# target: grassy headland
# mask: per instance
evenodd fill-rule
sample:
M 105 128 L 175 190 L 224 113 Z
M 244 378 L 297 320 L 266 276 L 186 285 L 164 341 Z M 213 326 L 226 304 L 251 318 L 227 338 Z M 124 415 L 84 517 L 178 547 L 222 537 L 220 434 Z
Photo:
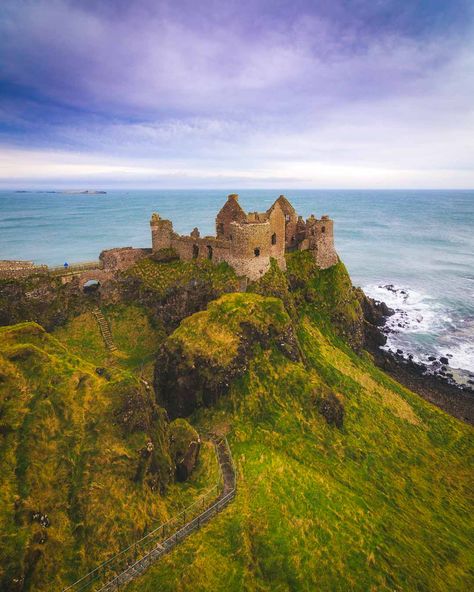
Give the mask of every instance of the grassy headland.
M 364 350 L 364 320 L 359 298 L 342 263 L 321 272 L 307 252 L 289 254 L 286 274 L 273 265 L 265 277 L 249 286 L 247 293 L 236 293 L 239 283 L 230 267 L 207 262 L 141 261 L 127 273 L 142 292 L 135 303 L 102 306 L 119 353 L 108 354 L 91 312 L 75 316 L 51 335 L 32 322 L 0 329 L 0 497 L 1 546 L 0 581 L 21 572 L 26 575 L 20 591 L 60 589 L 63 585 L 164 518 L 216 480 L 216 466 L 210 450 L 204 447 L 200 465 L 188 483 L 173 484 L 173 457 L 183 457 L 182 439 L 196 438 L 195 430 L 179 418 L 170 425 L 141 378 L 151 381 L 154 370 L 158 401 L 167 406 L 178 397 L 189 403 L 190 423 L 200 432 L 211 428 L 227 432 L 238 471 L 238 494 L 232 505 L 127 588 L 127 592 L 238 590 L 467 591 L 474 586 L 472 542 L 474 538 L 472 476 L 472 429 L 424 401 L 377 369 Z M 152 441 L 154 457 L 144 460 L 140 452 Z M 104 365 L 107 375 L 96 373 Z

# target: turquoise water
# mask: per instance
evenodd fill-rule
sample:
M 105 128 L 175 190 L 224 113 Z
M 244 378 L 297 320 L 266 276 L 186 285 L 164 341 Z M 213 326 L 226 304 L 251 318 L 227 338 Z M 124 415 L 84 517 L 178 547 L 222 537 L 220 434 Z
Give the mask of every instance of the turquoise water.
M 474 191 L 392 191 L 246 190 L 240 192 L 240 202 L 246 210 L 266 210 L 280 193 L 285 193 L 302 216 L 329 214 L 335 221 L 336 248 L 349 270 L 355 284 L 363 287 L 369 294 L 384 300 L 400 311 L 391 322 L 397 333 L 390 335 L 389 347 L 408 350 L 421 360 L 430 354 L 452 353 L 451 366 L 474 370 Z M 102 249 L 118 246 L 150 247 L 149 218 L 153 211 L 173 220 L 175 229 L 181 233 L 189 233 L 195 225 L 205 234 L 214 234 L 214 218 L 230 190 L 161 190 L 157 191 L 111 191 L 105 196 L 0 192 L 0 259 L 31 259 L 38 263 L 57 265 L 62 263 L 96 259 Z M 381 287 L 392 283 L 399 291 L 395 293 Z

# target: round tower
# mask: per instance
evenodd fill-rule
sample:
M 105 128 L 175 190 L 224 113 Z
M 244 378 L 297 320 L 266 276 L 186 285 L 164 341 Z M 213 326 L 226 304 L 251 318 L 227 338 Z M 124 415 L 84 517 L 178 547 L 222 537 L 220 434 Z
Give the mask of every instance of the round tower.
M 263 222 L 247 223 L 241 224 L 237 222 L 230 223 L 231 241 L 230 258 L 229 263 L 235 270 L 238 276 L 246 276 L 251 280 L 258 280 L 270 267 L 271 243 L 271 226 L 269 220 Z
M 338 257 L 334 245 L 334 221 L 325 215 L 319 220 L 312 216 L 307 220 L 307 236 L 309 240 L 309 248 L 313 253 L 317 264 L 322 270 L 330 267 L 338 262 Z
M 162 249 L 171 248 L 171 241 L 173 234 L 173 228 L 171 220 L 161 219 L 157 213 L 153 213 L 150 222 L 152 238 L 152 251 L 155 252 Z

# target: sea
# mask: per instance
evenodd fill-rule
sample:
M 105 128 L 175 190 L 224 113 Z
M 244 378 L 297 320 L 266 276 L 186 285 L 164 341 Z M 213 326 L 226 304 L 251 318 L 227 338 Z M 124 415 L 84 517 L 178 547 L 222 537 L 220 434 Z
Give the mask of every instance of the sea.
M 150 247 L 149 219 L 153 211 L 172 220 L 176 231 L 185 235 L 198 226 L 202 235 L 214 234 L 214 218 L 229 193 L 239 193 L 241 206 L 248 211 L 265 211 L 280 194 L 285 194 L 300 214 L 306 217 L 313 213 L 318 217 L 326 213 L 334 219 L 336 249 L 349 271 L 354 284 L 362 287 L 369 296 L 384 301 L 397 312 L 387 321 L 391 330 L 385 348 L 413 355 L 416 361 L 426 362 L 431 357 L 449 356 L 449 367 L 462 369 L 474 374 L 474 190 L 241 190 L 110 190 L 106 195 L 0 191 L 0 259 L 28 259 L 40 264 L 56 265 L 97 259 L 101 250 L 119 246 Z

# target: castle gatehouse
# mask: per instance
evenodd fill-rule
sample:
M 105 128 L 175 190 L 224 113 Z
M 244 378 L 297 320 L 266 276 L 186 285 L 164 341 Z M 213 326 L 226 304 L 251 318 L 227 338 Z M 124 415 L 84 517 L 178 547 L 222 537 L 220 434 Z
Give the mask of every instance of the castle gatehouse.
M 281 195 L 266 212 L 255 212 L 245 213 L 239 203 L 237 194 L 230 194 L 216 218 L 216 235 L 201 237 L 199 231 L 196 227 L 189 236 L 183 236 L 174 232 L 172 222 L 161 218 L 157 213 L 153 214 L 150 221 L 152 237 L 152 248 L 154 253 L 162 249 L 173 248 L 182 260 L 205 258 L 218 262 L 224 261 L 233 267 L 237 275 L 245 276 L 251 280 L 259 279 L 270 267 L 270 258 L 274 258 L 282 270 L 286 269 L 285 252 L 297 250 L 310 250 L 319 268 L 325 269 L 337 263 L 338 259 L 334 246 L 333 222 L 327 215 L 318 220 L 313 214 L 306 220 L 299 216 L 285 196 Z

